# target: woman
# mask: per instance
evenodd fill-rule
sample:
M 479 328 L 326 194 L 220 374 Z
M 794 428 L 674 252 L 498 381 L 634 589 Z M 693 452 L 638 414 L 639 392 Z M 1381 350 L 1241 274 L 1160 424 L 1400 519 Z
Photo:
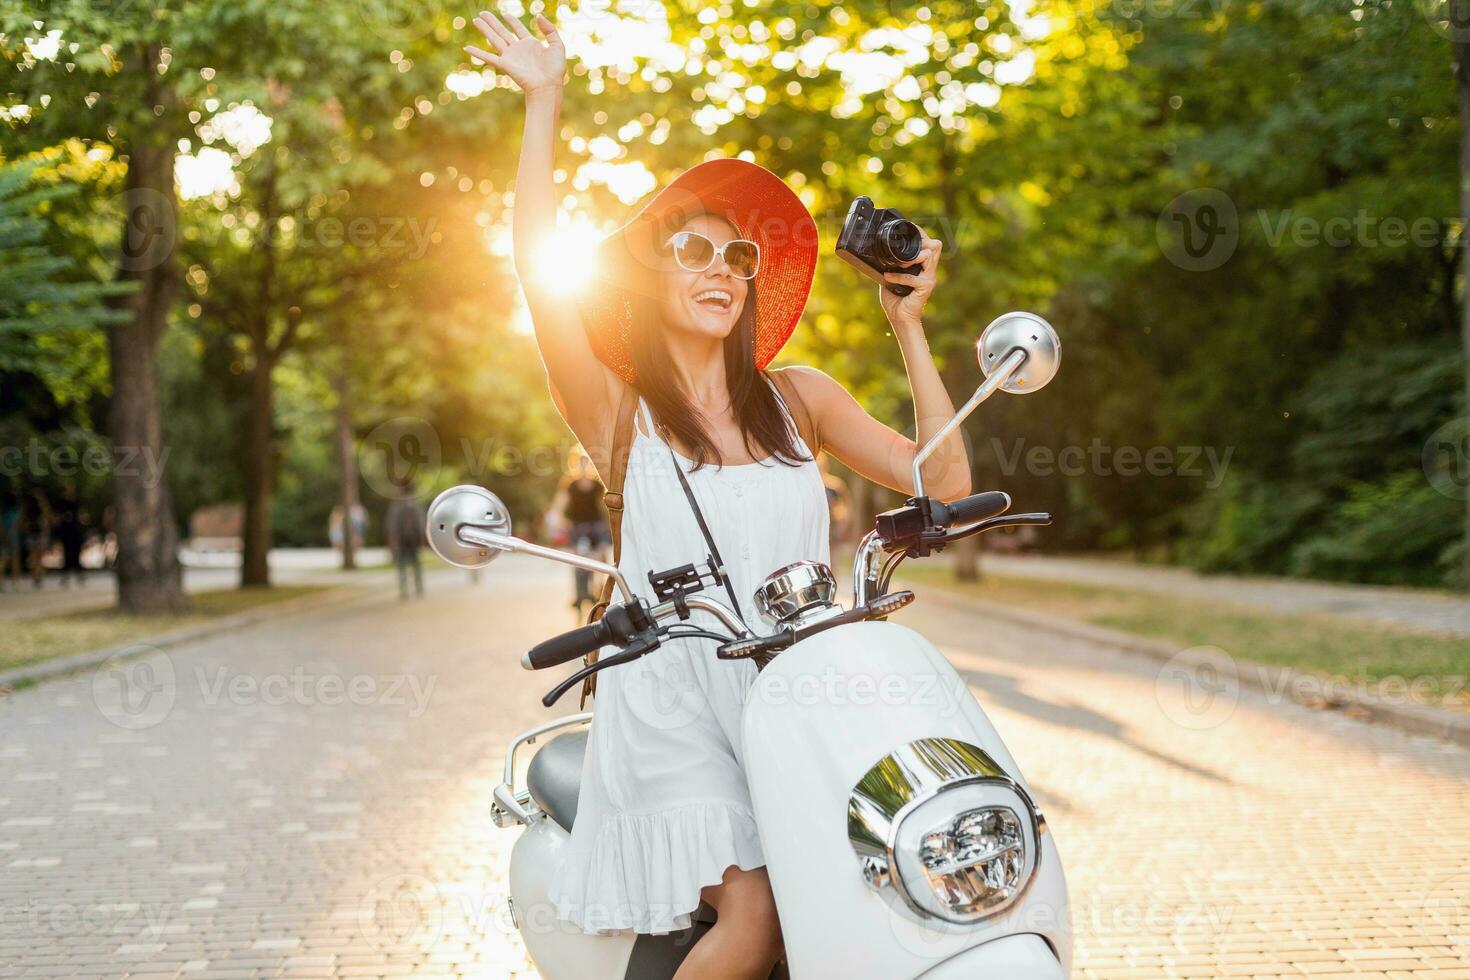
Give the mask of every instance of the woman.
M 621 568 L 632 583 L 646 582 L 648 572 L 699 560 L 708 552 L 680 480 L 681 472 L 723 558 L 746 620 L 757 622 L 748 597 L 766 574 L 797 559 L 828 561 L 826 498 L 817 465 L 765 367 L 795 328 L 810 290 L 816 255 L 816 226 L 794 194 L 771 172 L 737 160 L 713 160 L 685 172 L 599 248 L 598 282 L 574 305 L 535 262 L 555 227 L 557 196 L 552 167 L 566 62 L 563 44 L 550 20 L 538 16 L 539 40 L 516 20 L 485 12 L 474 21 L 490 47 L 465 50 L 518 83 L 527 105 L 512 221 L 515 257 L 555 404 L 595 461 L 605 460 L 626 395 L 637 401 L 637 422 L 623 486 Z M 757 670 L 749 661 L 717 661 L 710 641 L 682 640 L 602 675 L 571 846 L 551 888 L 560 916 L 590 931 L 667 932 L 685 928 L 702 898 L 718 911 L 718 923 L 692 948 L 677 977 L 764 978 L 782 955 L 779 925 L 741 766 L 738 713 Z M 872 418 L 835 380 L 811 368 L 790 368 L 784 380 L 826 449 L 864 478 L 907 492 L 916 443 Z M 907 367 L 922 442 L 954 413 L 924 339 L 921 315 L 934 286 L 941 243 L 925 238 L 918 275 L 890 274 L 888 280 L 913 287 L 905 297 L 879 290 Z M 958 434 L 925 465 L 926 489 L 946 501 L 970 493 L 969 464 Z

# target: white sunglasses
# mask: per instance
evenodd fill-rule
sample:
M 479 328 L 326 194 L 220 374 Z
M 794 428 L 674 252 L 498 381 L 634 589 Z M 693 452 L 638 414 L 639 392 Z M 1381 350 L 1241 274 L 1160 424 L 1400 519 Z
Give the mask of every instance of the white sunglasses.
M 690 272 L 703 272 L 710 268 L 717 256 L 722 257 L 735 277 L 744 280 L 752 280 L 760 269 L 760 249 L 758 244 L 748 240 L 734 239 L 717 246 L 708 237 L 696 232 L 682 231 L 674 234 L 665 243 L 665 248 L 671 248 L 676 262 L 683 269 Z

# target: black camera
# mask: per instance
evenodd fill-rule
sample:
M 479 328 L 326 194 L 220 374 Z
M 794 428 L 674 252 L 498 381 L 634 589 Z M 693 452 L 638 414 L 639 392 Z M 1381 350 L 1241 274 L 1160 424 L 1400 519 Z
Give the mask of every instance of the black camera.
M 911 286 L 889 282 L 882 277 L 889 272 L 917 274 L 923 266 L 916 263 L 921 251 L 922 234 L 917 225 L 906 219 L 895 209 L 876 208 L 871 199 L 860 195 L 852 203 L 836 245 L 837 255 L 868 277 L 880 283 L 896 295 L 905 296 L 913 291 Z

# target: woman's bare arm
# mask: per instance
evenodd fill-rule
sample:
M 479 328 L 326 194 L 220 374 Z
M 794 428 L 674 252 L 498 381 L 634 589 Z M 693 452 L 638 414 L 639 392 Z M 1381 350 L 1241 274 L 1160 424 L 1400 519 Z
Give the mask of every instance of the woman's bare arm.
M 914 291 L 902 298 L 880 287 L 880 297 L 902 351 L 915 407 L 917 440 L 907 438 L 871 416 L 842 385 L 819 370 L 802 367 L 792 372 L 829 452 L 864 478 L 902 492 L 913 493 L 912 466 L 918 449 L 954 415 L 954 408 L 930 353 L 920 317 L 934 286 L 941 242 L 925 238 L 921 254 L 921 271 L 915 275 L 889 273 L 888 280 L 912 286 Z M 922 470 L 927 495 L 944 501 L 953 500 L 971 493 L 970 461 L 958 429 L 925 461 Z
M 605 446 L 611 437 L 613 408 L 622 382 L 592 353 L 578 308 L 537 263 L 546 259 L 545 245 L 556 229 L 557 201 L 553 168 L 566 65 L 565 46 L 550 20 L 538 14 L 537 25 L 545 41 L 533 37 L 516 17 L 501 18 L 485 10 L 473 21 L 494 52 L 466 46 L 468 54 L 511 78 L 523 91 L 526 111 L 516 183 L 512 225 L 515 268 L 527 300 L 553 398 L 568 423 L 590 451 Z

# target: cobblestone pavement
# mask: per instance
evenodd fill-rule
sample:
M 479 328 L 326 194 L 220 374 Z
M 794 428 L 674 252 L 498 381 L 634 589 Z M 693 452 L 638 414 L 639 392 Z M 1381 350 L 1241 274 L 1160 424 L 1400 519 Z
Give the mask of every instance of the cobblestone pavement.
M 504 908 L 504 875 L 509 839 L 485 815 L 508 736 L 552 714 L 538 705 L 549 679 L 519 670 L 520 650 L 569 622 L 567 571 L 506 557 L 475 586 L 442 575 L 424 602 L 364 604 L 269 623 L 101 671 L 22 690 L 0 703 L 0 976 L 533 976 Z M 1141 658 L 981 621 L 960 605 L 924 599 L 900 616 L 935 639 L 967 674 L 1041 796 L 1072 880 L 1078 977 L 1354 975 L 1470 977 L 1470 752 L 1240 692 L 1213 692 Z
M 1130 588 L 1187 598 L 1252 605 L 1280 612 L 1324 613 L 1389 622 L 1404 626 L 1470 636 L 1470 599 L 1426 590 L 1320 582 L 1286 578 L 1201 575 L 1188 569 L 1105 559 L 1040 556 L 985 555 L 986 566 L 998 574 L 1063 581 L 1097 586 Z

